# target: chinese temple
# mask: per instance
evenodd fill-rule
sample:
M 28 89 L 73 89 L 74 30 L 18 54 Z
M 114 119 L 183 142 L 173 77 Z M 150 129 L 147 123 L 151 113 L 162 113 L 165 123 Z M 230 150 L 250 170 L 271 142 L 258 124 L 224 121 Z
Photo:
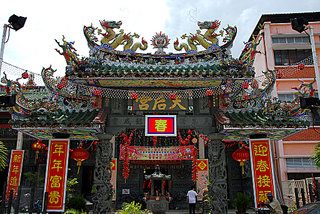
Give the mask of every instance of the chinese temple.
M 36 86 L 27 72 L 14 82 L 5 76 L 2 81 L 10 93 L 17 94 L 16 104 L 12 110 L 12 118 L 10 123 L 15 130 L 38 140 L 48 140 L 66 138 L 70 140 L 70 148 L 89 148 L 93 159 L 90 173 L 80 170 L 80 177 L 92 176 L 92 179 L 82 180 L 82 185 L 92 187 L 94 213 L 107 213 L 120 208 L 123 202 L 135 201 L 140 203 L 161 200 L 165 200 L 166 210 L 187 210 L 186 194 L 190 187 L 196 184 L 201 197 L 206 190 L 210 197 L 210 210 L 214 213 L 225 213 L 233 204 L 226 199 L 233 199 L 238 191 L 244 191 L 253 197 L 250 161 L 245 161 L 239 168 L 239 160 L 233 155 L 235 151 L 250 150 L 248 141 L 259 136 L 273 140 L 277 140 L 301 130 L 309 125 L 308 115 L 301 109 L 298 102 L 287 103 L 272 99 L 270 93 L 275 84 L 276 71 L 264 71 L 264 77 L 255 77 L 255 72 L 252 66 L 255 54 L 260 54 L 254 49 L 258 41 L 253 40 L 247 44 L 239 59 L 232 58 L 230 51 L 238 29 L 232 26 L 220 27 L 220 21 L 210 21 L 198 22 L 198 28 L 194 33 L 184 34 L 179 38 L 171 39 L 163 32 L 156 33 L 150 41 L 135 33 L 125 32 L 121 27 L 122 21 L 108 21 L 102 20 L 99 26 L 84 26 L 83 31 L 90 50 L 89 57 L 82 57 L 77 54 L 75 44 L 63 36 L 61 41 L 56 40 L 58 47 L 56 51 L 64 57 L 67 65 L 64 77 L 54 78 L 55 71 L 51 66 L 42 70 L 42 76 L 45 88 Z M 176 53 L 167 52 L 172 47 Z

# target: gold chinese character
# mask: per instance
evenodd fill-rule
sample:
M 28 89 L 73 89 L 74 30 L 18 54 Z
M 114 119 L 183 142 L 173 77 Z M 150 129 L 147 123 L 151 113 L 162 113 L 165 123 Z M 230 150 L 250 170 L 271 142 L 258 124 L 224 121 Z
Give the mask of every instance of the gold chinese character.
M 54 159 L 53 162 L 53 167 L 52 165 L 51 169 L 57 169 L 58 173 L 61 168 L 62 170 L 62 167 L 60 165 L 63 163 L 61 162 L 63 161 L 59 160 Z
M 57 175 L 52 176 L 50 177 L 51 185 L 52 188 L 59 188 L 60 186 L 60 180 L 62 180 L 62 177 Z
M 264 176 L 259 175 L 259 177 L 257 179 L 257 183 L 259 187 L 270 187 L 271 181 L 270 177 L 268 175 L 264 175 Z
M 53 153 L 54 154 L 58 154 L 59 157 L 61 153 L 64 153 L 63 149 L 63 145 L 56 144 L 54 145 L 55 147 Z
M 147 96 L 142 96 L 142 97 L 137 99 L 136 101 L 138 101 L 142 104 L 139 104 L 139 109 L 142 110 L 148 110 L 149 108 L 149 104 L 146 104 L 151 101 L 152 101 L 152 98 Z
M 267 146 L 259 145 L 254 145 L 253 151 L 254 151 L 255 156 L 267 156 L 267 152 L 268 150 Z
M 165 99 L 161 99 L 163 98 L 163 95 L 160 96 L 156 99 L 154 99 L 154 105 L 152 109 L 152 110 L 156 110 L 157 105 L 158 107 L 158 109 L 161 110 L 165 110 L 166 108 Z
M 17 180 L 18 181 L 17 177 L 11 177 L 9 183 L 10 185 L 14 186 L 18 186 Z
M 165 120 L 158 119 L 160 120 L 155 120 L 155 129 L 160 132 L 164 132 L 167 127 L 167 121 Z
M 261 172 L 266 172 L 267 169 L 269 169 L 269 167 L 266 161 L 260 160 L 261 161 L 257 161 L 257 166 L 256 170 L 259 170 Z
M 59 192 L 57 191 L 54 191 L 50 192 L 50 193 L 48 197 L 49 197 L 49 201 L 52 205 L 52 203 L 57 204 L 59 202 L 60 198 L 61 197 Z
M 176 107 L 176 106 L 180 106 L 178 107 L 182 110 L 186 110 L 186 108 L 180 104 L 181 100 L 180 97 L 181 99 L 181 95 L 177 95 L 176 97 L 177 98 L 172 100 L 173 104 L 170 108 L 172 109 Z
M 19 166 L 13 166 L 12 171 L 12 173 L 18 173 L 19 171 Z
M 13 158 L 13 162 L 21 162 L 22 155 L 14 155 Z
M 268 200 L 267 195 L 267 194 L 271 192 L 272 191 L 259 191 L 258 194 L 258 204 L 260 204 L 262 202 L 266 202 Z

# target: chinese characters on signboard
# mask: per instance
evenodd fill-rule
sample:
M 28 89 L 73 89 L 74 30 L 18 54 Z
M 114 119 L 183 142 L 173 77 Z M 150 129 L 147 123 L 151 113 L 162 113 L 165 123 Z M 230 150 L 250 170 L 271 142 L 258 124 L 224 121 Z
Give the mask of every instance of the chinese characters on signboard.
M 146 115 L 145 118 L 145 135 L 148 136 L 177 136 L 177 129 L 176 116 L 174 115 Z
M 65 196 L 66 189 L 67 171 L 68 166 L 69 146 L 69 140 L 51 140 L 49 146 L 47 166 L 46 175 L 46 179 L 45 188 L 44 192 L 48 192 L 47 205 L 47 211 L 58 212 L 64 212 Z
M 250 140 L 251 163 L 253 182 L 254 191 L 255 199 L 255 206 L 259 205 L 262 202 L 266 202 L 268 198 L 267 197 L 267 193 L 272 193 L 275 198 L 276 194 L 274 184 L 273 167 L 271 154 L 270 143 L 269 139 L 254 139 Z
M 22 167 L 23 163 L 24 151 L 22 150 L 12 150 L 11 155 L 10 163 L 9 168 L 8 178 L 7 185 L 6 197 L 6 201 L 10 200 L 9 199 L 10 190 L 13 190 L 13 197 L 17 196 L 18 186 L 19 188 L 20 183 Z
M 129 160 L 191 160 L 192 158 L 192 151 L 194 147 L 195 146 L 192 145 L 188 146 L 178 146 L 155 148 L 155 147 L 133 146 L 128 146 L 127 149 L 129 156 Z M 124 159 L 124 147 L 122 144 L 120 147 L 120 159 Z
M 183 99 L 182 101 L 181 96 L 182 95 L 176 95 L 176 98 L 171 100 L 165 99 L 163 95 L 160 95 L 158 98 L 154 99 L 148 96 L 143 96 L 138 98 L 134 101 L 134 105 L 138 107 L 136 110 L 186 110 L 188 109 L 184 106 L 187 106 L 187 100 Z

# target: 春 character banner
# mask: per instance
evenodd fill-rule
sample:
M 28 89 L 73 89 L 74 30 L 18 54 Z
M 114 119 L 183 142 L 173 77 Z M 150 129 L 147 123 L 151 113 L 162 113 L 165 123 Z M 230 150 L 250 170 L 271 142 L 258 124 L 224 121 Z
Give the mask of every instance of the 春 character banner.
M 255 207 L 258 207 L 259 204 L 268 200 L 267 194 L 271 192 L 276 199 L 276 196 L 274 174 L 272 158 L 271 154 L 270 139 L 251 139 L 250 142 L 251 164 L 253 183 L 255 202 Z
M 47 165 L 46 174 L 46 179 L 44 192 L 47 192 L 48 197 L 47 200 L 47 212 L 64 212 L 65 198 L 66 190 L 67 174 L 69 151 L 69 139 L 56 139 L 50 141 L 49 145 Z
M 145 136 L 177 136 L 177 128 L 176 115 L 146 115 L 145 118 Z
M 18 188 L 20 184 L 21 177 L 21 173 L 23 164 L 24 151 L 22 150 L 12 150 L 11 153 L 10 163 L 9 168 L 7 184 L 7 187 L 5 200 L 8 201 L 9 199 L 10 191 L 13 190 L 13 197 L 15 197 L 17 196 Z

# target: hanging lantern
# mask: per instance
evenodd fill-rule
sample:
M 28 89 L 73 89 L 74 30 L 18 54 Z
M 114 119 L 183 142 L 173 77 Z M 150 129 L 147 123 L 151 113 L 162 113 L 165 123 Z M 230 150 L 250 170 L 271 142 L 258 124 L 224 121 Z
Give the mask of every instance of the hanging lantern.
M 133 101 L 133 105 L 132 110 L 134 110 L 134 101 L 138 98 L 138 94 L 137 93 L 133 93 L 132 92 L 131 97 Z
M 299 63 L 301 64 L 298 64 L 298 68 L 299 70 L 303 70 L 305 66 L 303 63 Z
M 172 100 L 176 99 L 176 94 L 172 93 L 170 93 L 169 96 L 170 99 Z
M 206 91 L 206 94 L 209 98 L 209 107 L 211 107 L 211 98 L 213 95 L 213 91 L 210 89 Z
M 23 79 L 27 79 L 29 76 L 26 70 L 23 74 L 22 72 L 22 77 Z
M 249 87 L 249 83 L 247 82 L 243 82 L 242 85 L 243 90 L 244 89 L 248 89 Z
M 64 84 L 60 82 L 60 83 L 57 84 L 57 88 L 60 89 L 62 89 L 65 85 Z
M 249 160 L 250 156 L 249 152 L 241 146 L 239 149 L 234 152 L 233 153 L 232 155 L 233 159 L 239 162 L 240 162 L 240 166 L 242 167 L 242 174 L 244 174 L 244 162 L 248 160 Z
M 93 91 L 93 95 L 96 96 L 101 96 L 101 91 L 97 89 Z
M 38 159 L 38 155 L 40 151 L 44 149 L 46 147 L 45 144 L 42 143 L 42 140 L 38 140 L 38 141 L 32 144 L 32 149 L 36 151 L 36 160 Z
M 75 160 L 76 162 L 77 160 L 77 164 L 78 168 L 77 174 L 79 174 L 79 172 L 81 165 L 82 161 L 83 161 L 89 158 L 89 154 L 90 155 L 88 151 L 80 147 L 76 149 L 71 153 L 71 158 Z
M 279 79 L 283 77 L 283 75 L 282 71 L 278 71 L 276 74 L 276 78 Z

